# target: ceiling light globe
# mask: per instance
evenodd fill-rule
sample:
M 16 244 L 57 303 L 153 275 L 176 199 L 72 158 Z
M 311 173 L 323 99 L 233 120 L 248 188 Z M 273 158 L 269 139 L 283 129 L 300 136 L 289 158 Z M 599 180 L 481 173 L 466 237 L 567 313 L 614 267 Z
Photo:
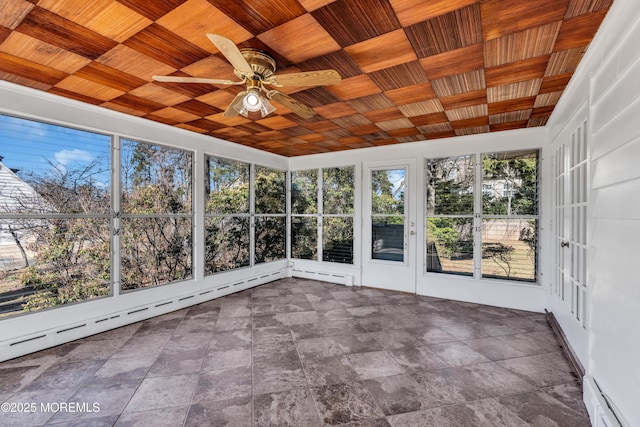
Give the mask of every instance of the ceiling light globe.
M 246 97 L 245 99 L 247 104 L 251 106 L 256 106 L 258 105 L 260 101 L 258 95 L 253 93 L 249 93 Z
M 245 109 L 251 112 L 256 112 L 261 110 L 262 106 L 262 100 L 259 95 L 258 91 L 254 89 L 249 89 L 243 100 L 242 104 Z

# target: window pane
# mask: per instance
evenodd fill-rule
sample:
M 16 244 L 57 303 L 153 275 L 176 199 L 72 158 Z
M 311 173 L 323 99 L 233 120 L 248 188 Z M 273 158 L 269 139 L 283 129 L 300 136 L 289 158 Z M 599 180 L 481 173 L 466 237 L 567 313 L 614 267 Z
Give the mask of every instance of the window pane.
M 24 220 L 0 219 L 0 233 L 4 234 L 0 242 L 0 296 L 2 300 L 0 307 L 0 317 L 67 304 L 110 295 L 110 230 L 108 218 L 75 218 L 71 219 L 50 218 Z M 11 240 L 4 239 L 9 235 Z
M 350 214 L 354 212 L 354 167 L 344 167 L 342 168 L 333 168 L 323 169 L 323 214 Z
M 535 151 L 494 153 L 483 155 L 483 180 L 482 184 L 483 192 L 483 214 L 498 215 L 537 215 L 538 211 L 537 179 L 538 157 L 539 153 Z
M 257 166 L 255 180 L 255 212 L 261 214 L 270 214 L 275 213 L 282 214 L 286 212 L 286 175 L 285 171 L 278 170 L 265 167 Z
M 427 160 L 426 166 L 427 190 L 426 199 L 428 215 L 458 215 L 473 214 L 473 194 L 474 158 L 470 156 L 461 156 L 448 158 Z
M 0 221 L 0 317 L 110 295 L 110 235 L 111 185 L 110 164 L 111 140 L 109 136 L 0 114 L 0 212 L 4 217 Z M 56 218 L 37 218 L 41 214 L 63 214 Z M 64 214 L 74 214 L 85 218 L 64 218 Z M 19 217 L 26 214 L 34 216 L 29 218 Z
M 192 278 L 192 219 L 187 217 L 152 217 L 150 218 L 123 218 L 121 236 L 121 289 L 128 290 L 159 285 Z
M 526 281 L 535 282 L 537 277 L 537 261 L 536 257 L 537 237 L 537 220 L 513 219 L 490 219 L 483 220 L 482 233 L 482 277 Z
M 372 214 L 404 214 L 404 194 L 406 186 L 404 169 L 395 169 L 393 170 L 375 170 L 371 172 L 372 192 Z
M 185 151 L 162 146 L 127 140 L 122 140 L 122 211 L 126 214 L 156 214 L 179 213 L 191 213 L 192 207 L 192 153 Z
M 313 169 L 314 170 L 299 171 L 291 172 L 291 214 L 313 214 L 317 213 L 317 178 L 318 180 L 317 170 Z
M 248 217 L 215 217 L 211 218 L 206 218 L 205 229 L 205 274 L 211 274 L 217 272 L 248 266 L 250 261 L 249 254 L 250 249 L 249 238 L 249 226 L 250 222 Z
M 473 234 L 473 219 L 469 218 L 427 218 L 427 272 L 445 273 L 472 276 L 474 271 L 473 248 L 474 237 Z
M 255 217 L 255 264 L 286 258 L 286 224 L 285 217 Z
M 291 217 L 291 258 L 318 260 L 317 259 L 317 217 Z
M 247 163 L 207 156 L 208 174 L 206 201 L 206 213 L 220 214 L 249 213 L 249 177 L 250 165 Z
M 372 217 L 372 259 L 404 262 L 404 216 L 394 216 L 392 217 Z
M 323 217 L 323 261 L 351 264 L 353 263 L 353 218 L 337 217 Z
M 99 134 L 8 116 L 0 115 L 0 186 L 0 213 L 32 214 L 45 213 L 101 214 L 108 214 L 110 210 L 110 136 Z

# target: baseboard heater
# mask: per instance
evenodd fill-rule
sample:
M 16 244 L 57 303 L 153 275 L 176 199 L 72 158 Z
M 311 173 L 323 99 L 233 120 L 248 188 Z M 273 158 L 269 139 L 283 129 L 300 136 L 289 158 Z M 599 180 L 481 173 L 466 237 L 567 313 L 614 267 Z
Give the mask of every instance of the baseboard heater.
M 353 286 L 353 276 L 348 274 L 344 274 L 325 272 L 312 270 L 308 269 L 292 268 L 292 277 L 303 278 L 308 279 L 328 282 L 333 283 L 342 284 L 346 286 Z
M 184 295 L 176 296 L 170 299 L 154 301 L 142 306 L 132 307 L 98 317 L 80 320 L 71 324 L 61 325 L 59 327 L 36 332 L 27 336 L 17 337 L 12 340 L 0 342 L 0 362 L 82 338 L 161 315 L 237 292 L 286 277 L 285 270 L 278 269 L 242 279 L 200 290 Z

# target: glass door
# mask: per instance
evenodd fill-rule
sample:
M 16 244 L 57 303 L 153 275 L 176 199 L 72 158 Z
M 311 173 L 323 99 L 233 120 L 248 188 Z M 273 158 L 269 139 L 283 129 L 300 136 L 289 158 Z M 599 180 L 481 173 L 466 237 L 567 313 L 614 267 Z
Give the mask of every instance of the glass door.
M 365 174 L 364 197 L 365 207 L 363 251 L 364 259 L 362 282 L 364 286 L 369 286 L 415 293 L 416 224 L 415 213 L 415 205 L 409 191 L 415 183 L 414 168 L 410 163 L 400 163 L 398 164 L 377 164 L 365 165 Z

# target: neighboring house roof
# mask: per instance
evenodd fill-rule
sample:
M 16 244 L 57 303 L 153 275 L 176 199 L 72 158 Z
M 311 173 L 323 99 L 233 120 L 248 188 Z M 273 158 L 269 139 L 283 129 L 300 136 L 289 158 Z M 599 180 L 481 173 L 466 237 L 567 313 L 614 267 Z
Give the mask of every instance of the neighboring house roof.
M 42 213 L 48 204 L 29 184 L 16 175 L 13 170 L 4 165 L 0 158 L 0 213 L 13 213 L 17 214 L 32 213 Z

